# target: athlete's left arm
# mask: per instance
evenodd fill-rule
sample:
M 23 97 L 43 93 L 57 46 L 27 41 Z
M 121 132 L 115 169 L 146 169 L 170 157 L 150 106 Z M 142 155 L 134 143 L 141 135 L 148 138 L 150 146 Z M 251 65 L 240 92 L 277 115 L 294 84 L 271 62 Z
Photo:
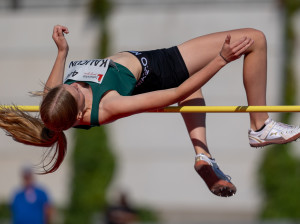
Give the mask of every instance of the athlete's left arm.
M 167 106 L 178 102 L 184 99 L 193 93 L 206 83 L 211 77 L 224 66 L 226 65 L 225 61 L 221 57 L 219 54 L 209 64 L 189 78 L 179 86 L 175 88 L 166 89 L 130 96 L 122 96 L 116 91 L 111 91 L 105 94 L 100 102 L 99 109 L 99 120 L 100 124 L 111 122 L 120 118 L 129 116 L 135 114 L 149 111 Z
M 44 91 L 45 93 L 50 89 L 54 87 L 63 83 L 64 72 L 65 68 L 65 64 L 68 52 L 69 49 L 68 44 L 64 36 L 64 33 L 67 34 L 69 33 L 68 28 L 60 25 L 56 25 L 55 27 L 54 25 L 53 33 L 52 37 L 58 49 L 58 53 L 53 67 L 51 72 L 45 85 Z
M 129 116 L 135 114 L 145 112 L 166 106 L 175 103 L 177 98 L 175 89 L 168 89 L 166 90 L 162 90 L 130 96 L 121 96 L 118 92 L 113 90 L 106 93 L 104 97 L 101 99 L 99 107 L 99 123 L 104 124 L 109 123 L 121 118 Z

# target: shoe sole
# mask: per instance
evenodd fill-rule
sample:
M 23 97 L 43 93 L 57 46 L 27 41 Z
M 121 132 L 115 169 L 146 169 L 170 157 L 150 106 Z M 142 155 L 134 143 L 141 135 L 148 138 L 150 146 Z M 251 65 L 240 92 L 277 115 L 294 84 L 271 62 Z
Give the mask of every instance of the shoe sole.
M 202 178 L 211 192 L 216 195 L 219 196 L 224 197 L 228 197 L 233 196 L 236 192 L 237 191 L 235 186 L 230 182 L 220 179 L 215 173 L 212 168 L 207 162 L 203 161 L 197 161 L 194 167 L 196 171 Z
M 262 147 L 273 144 L 285 144 L 298 140 L 300 137 L 300 133 L 298 133 L 298 134 L 286 140 L 274 141 L 269 141 L 260 143 L 250 144 L 251 147 L 255 147 L 257 148 Z

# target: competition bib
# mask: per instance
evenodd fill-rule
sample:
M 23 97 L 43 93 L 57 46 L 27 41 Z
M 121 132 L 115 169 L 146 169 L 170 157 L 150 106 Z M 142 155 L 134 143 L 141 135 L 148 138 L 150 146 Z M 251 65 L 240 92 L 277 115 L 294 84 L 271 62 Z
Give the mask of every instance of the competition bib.
M 101 84 L 104 77 L 109 67 L 110 63 L 110 59 L 95 59 L 91 60 L 71 61 L 68 67 L 66 74 L 67 74 L 64 81 L 71 79 L 71 80 L 80 81 L 87 82 L 85 81 L 94 82 L 100 84 Z

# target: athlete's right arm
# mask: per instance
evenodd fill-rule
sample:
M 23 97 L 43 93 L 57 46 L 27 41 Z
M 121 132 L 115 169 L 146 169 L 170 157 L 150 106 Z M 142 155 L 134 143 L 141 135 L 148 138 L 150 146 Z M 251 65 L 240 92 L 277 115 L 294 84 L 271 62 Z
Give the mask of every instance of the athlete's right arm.
M 63 83 L 64 72 L 65 68 L 65 64 L 68 52 L 69 49 L 68 44 L 64 36 L 64 33 L 67 34 L 69 33 L 68 28 L 64 26 L 59 25 L 55 25 L 57 26 L 54 26 L 53 33 L 52 37 L 58 49 L 58 53 L 53 67 L 51 72 L 45 85 L 44 92 L 46 93 L 50 89 L 54 87 Z
M 220 53 L 204 67 L 186 80 L 182 84 L 175 88 L 161 90 L 130 96 L 122 96 L 116 91 L 111 91 L 106 93 L 100 102 L 99 111 L 99 120 L 101 124 L 108 123 L 123 117 L 164 107 L 182 101 L 199 89 L 207 82 L 223 67 L 229 62 L 237 59 L 244 54 L 245 51 L 253 44 L 253 40 L 249 38 L 242 38 L 234 43 L 230 44 L 230 36 L 227 36 Z

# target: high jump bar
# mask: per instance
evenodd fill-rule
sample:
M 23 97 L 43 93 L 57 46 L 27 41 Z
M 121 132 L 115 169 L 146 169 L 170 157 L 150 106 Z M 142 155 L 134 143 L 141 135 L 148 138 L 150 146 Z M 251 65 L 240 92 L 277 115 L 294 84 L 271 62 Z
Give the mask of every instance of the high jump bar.
M 292 105 L 286 106 L 280 105 L 282 106 L 171 106 L 159 109 L 152 110 L 147 112 L 172 113 L 238 113 L 261 112 L 300 112 L 300 105 Z M 14 108 L 14 107 L 22 111 L 29 112 L 38 112 L 39 110 L 39 106 L 26 106 L 18 105 L 20 106 L 8 105 L 0 105 L 0 109 L 3 108 Z

